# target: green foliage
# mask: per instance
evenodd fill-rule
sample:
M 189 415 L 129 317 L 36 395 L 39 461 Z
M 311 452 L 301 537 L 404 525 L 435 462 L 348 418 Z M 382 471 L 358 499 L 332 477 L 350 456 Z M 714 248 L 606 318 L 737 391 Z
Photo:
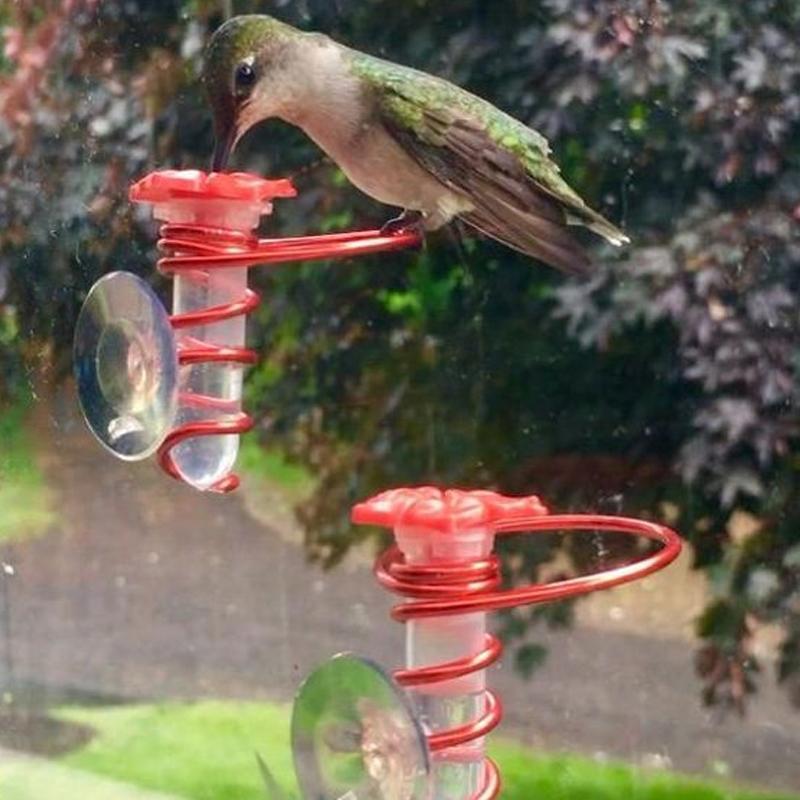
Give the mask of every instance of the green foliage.
M 518 648 L 515 653 L 515 666 L 523 677 L 530 677 L 536 669 L 544 663 L 547 655 L 547 650 L 543 646 L 536 643 L 527 643 Z
M 23 372 L 22 359 L 19 347 L 19 324 L 16 310 L 13 306 L 0 304 L 0 402 L 11 402 L 13 397 L 23 382 Z M 6 281 L 7 277 L 6 272 L 0 263 L 0 282 Z
M 314 492 L 302 511 L 311 555 L 333 565 L 361 535 L 349 525 L 349 506 L 378 489 L 409 483 L 480 485 L 512 492 L 540 491 L 554 507 L 656 515 L 666 501 L 679 510 L 678 526 L 695 545 L 698 562 L 719 578 L 719 597 L 700 625 L 705 644 L 697 659 L 709 699 L 739 706 L 750 685 L 752 627 L 765 621 L 782 626 L 787 635 L 778 676 L 798 699 L 800 505 L 798 340 L 800 333 L 797 220 L 800 207 L 800 6 L 780 0 L 677 2 L 586 0 L 405 2 L 238 0 L 235 11 L 273 11 L 289 22 L 326 31 L 346 44 L 447 77 L 491 100 L 550 138 L 565 177 L 598 210 L 623 225 L 635 244 L 621 254 L 596 246 L 596 274 L 586 282 L 566 281 L 502 247 L 445 233 L 430 237 L 423 251 L 346 262 L 293 265 L 252 274 L 267 301 L 253 319 L 253 338 L 262 357 L 248 378 L 247 407 L 257 416 L 260 436 L 313 476 Z M 26 342 L 51 343 L 66 364 L 74 317 L 89 285 L 111 267 L 153 274 L 153 226 L 125 202 L 126 185 L 154 165 L 205 165 L 211 148 L 210 121 L 196 80 L 202 43 L 219 21 L 217 3 L 82 2 L 28 15 L 21 3 L 5 9 L 0 22 L 10 43 L 0 86 L 0 261 L 10 265 L 9 296 L 20 335 L 0 335 L 4 385 L 20 379 Z M 346 185 L 340 171 L 315 166 L 319 153 L 298 133 L 271 124 L 268 135 L 246 137 L 235 165 L 270 174 L 297 174 L 298 200 L 278 204 L 269 235 L 378 225 L 386 214 Z M 573 573 L 602 564 L 592 547 L 551 541 L 539 548 L 512 541 L 503 552 L 509 581 L 535 580 L 542 564 L 564 547 Z M 513 639 L 523 646 L 531 623 L 569 619 L 569 606 L 516 619 Z M 760 520 L 761 528 L 747 544 L 731 540 L 728 527 L 741 510 Z M 611 558 L 627 555 L 611 540 L 604 546 Z M 748 623 L 729 626 L 723 607 Z M 45 64 L 26 74 L 24 63 Z
M 29 398 L 16 400 L 12 405 L 0 403 L 0 488 L 0 544 L 15 541 L 42 534 L 53 524 L 55 517 L 53 502 L 43 476 L 34 458 L 33 444 L 25 422 L 31 404 Z
M 264 788 L 255 753 L 260 753 L 277 783 L 288 792 L 297 794 L 289 746 L 289 716 L 287 707 L 264 704 L 207 701 L 190 705 L 143 705 L 106 708 L 73 708 L 61 710 L 60 717 L 90 725 L 97 730 L 97 736 L 89 745 L 63 759 L 65 764 L 152 790 L 174 793 L 189 800 L 264 800 Z M 668 800 L 790 800 L 790 795 L 764 794 L 687 778 L 667 771 L 644 771 L 616 762 L 600 763 L 584 757 L 541 754 L 505 740 L 491 740 L 490 751 L 501 767 L 504 780 L 503 797 L 509 800 L 579 798 L 583 800 Z
M 267 480 L 283 489 L 293 498 L 299 499 L 307 495 L 313 486 L 313 477 L 305 468 L 297 464 L 287 461 L 283 452 L 260 445 L 254 436 L 245 436 L 241 441 L 238 460 L 241 469 L 250 474 Z
M 434 267 L 428 254 L 422 254 L 409 271 L 406 286 L 394 291 L 387 289 L 378 293 L 378 299 L 389 313 L 402 317 L 409 326 L 425 326 L 426 322 L 446 313 L 453 294 L 460 283 L 464 283 L 466 279 L 464 267 L 460 265 L 454 265 L 448 273 L 438 277 L 433 273 Z

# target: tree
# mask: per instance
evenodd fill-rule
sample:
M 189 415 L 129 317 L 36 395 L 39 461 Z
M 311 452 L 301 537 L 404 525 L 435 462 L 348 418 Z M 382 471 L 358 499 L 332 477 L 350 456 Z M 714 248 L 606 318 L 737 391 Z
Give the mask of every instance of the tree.
M 422 252 L 336 264 L 307 264 L 253 274 L 268 298 L 253 320 L 261 360 L 248 379 L 248 407 L 258 415 L 260 435 L 316 471 L 319 489 L 303 510 L 309 553 L 333 564 L 359 535 L 346 523 L 349 505 L 380 487 L 429 481 L 541 492 L 554 506 L 656 515 L 671 508 L 719 592 L 698 625 L 704 644 L 698 660 L 708 700 L 740 706 L 753 685 L 749 634 L 762 621 L 778 621 L 787 632 L 778 676 L 800 700 L 798 469 L 798 272 L 800 57 L 796 35 L 800 9 L 779 0 L 678 2 L 591 0 L 521 0 L 394 3 L 308 2 L 238 2 L 235 11 L 272 10 L 290 22 L 327 31 L 347 43 L 443 75 L 491 99 L 550 136 L 566 176 L 596 208 L 624 224 L 635 244 L 621 256 L 595 244 L 598 268 L 589 282 L 567 281 L 499 246 L 445 234 L 431 238 Z M 124 200 L 128 182 L 154 165 L 203 165 L 211 149 L 210 126 L 196 79 L 202 40 L 220 20 L 216 3 L 74 2 L 18 3 L 4 12 L 6 51 L 0 86 L 0 259 L 11 265 L 9 297 L 22 335 L 6 349 L 34 339 L 64 353 L 83 292 L 109 266 L 151 272 L 152 229 Z M 269 174 L 298 174 L 301 199 L 278 208 L 270 229 L 295 232 L 383 222 L 382 211 L 351 190 L 331 165 L 303 171 L 319 154 L 297 133 L 273 124 L 269 137 L 247 136 L 239 162 Z M 534 574 L 558 545 L 544 541 L 507 560 L 511 580 Z M 569 550 L 575 569 L 591 568 L 597 553 L 575 543 Z M 508 621 L 510 634 L 524 639 L 530 617 Z M 737 535 L 733 522 L 746 514 L 753 522 L 748 536 Z M 563 621 L 564 609 L 554 608 L 547 618 Z

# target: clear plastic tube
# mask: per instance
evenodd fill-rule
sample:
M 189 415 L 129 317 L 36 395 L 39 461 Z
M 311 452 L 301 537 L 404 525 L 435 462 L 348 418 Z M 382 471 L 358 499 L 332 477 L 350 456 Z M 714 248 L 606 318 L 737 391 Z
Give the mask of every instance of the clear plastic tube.
M 487 616 L 483 611 L 463 615 L 409 620 L 406 625 L 406 665 L 410 670 L 449 662 L 475 655 L 486 646 Z M 478 670 L 461 677 L 408 689 L 423 727 L 431 734 L 451 729 L 478 720 L 486 710 L 486 670 Z M 494 538 L 492 530 L 487 527 L 471 530 L 442 532 L 428 529 L 400 528 L 396 530 L 397 542 L 409 565 L 421 566 L 468 561 L 486 557 L 491 553 Z M 436 753 L 432 774 L 432 800 L 461 800 L 475 796 L 485 783 L 485 739 L 481 737 L 463 745 Z
M 198 363 L 181 366 L 179 374 L 179 404 L 175 422 L 176 426 L 204 420 L 222 422 L 235 418 L 241 410 L 243 366 L 235 363 Z M 200 490 L 209 489 L 232 471 L 236 460 L 239 444 L 239 434 L 221 434 L 210 436 L 198 436 L 185 439 L 172 449 L 173 461 L 182 479 Z M 173 313 L 180 314 L 218 305 L 227 305 L 240 299 L 247 288 L 247 268 L 226 268 L 176 275 L 173 293 Z M 178 349 L 200 343 L 230 347 L 244 346 L 246 321 L 242 314 L 231 319 L 183 329 L 177 332 Z
M 240 415 L 243 381 L 243 365 L 230 362 L 201 362 L 181 365 L 179 372 L 179 396 L 175 427 L 197 422 L 224 423 Z M 240 302 L 247 290 L 248 268 L 210 263 L 201 268 L 183 269 L 174 275 L 173 298 L 173 314 L 180 315 Z M 171 457 L 180 478 L 201 491 L 210 489 L 231 472 L 236 460 L 239 444 L 239 434 L 217 433 L 209 436 L 190 436 L 177 443 L 171 450 Z M 155 206 L 154 216 L 163 222 L 202 225 L 249 234 L 258 224 L 261 215 L 271 210 L 269 204 L 227 200 L 172 200 Z M 241 348 L 245 345 L 246 320 L 243 314 L 229 318 L 181 328 L 176 331 L 178 352 L 208 346 Z

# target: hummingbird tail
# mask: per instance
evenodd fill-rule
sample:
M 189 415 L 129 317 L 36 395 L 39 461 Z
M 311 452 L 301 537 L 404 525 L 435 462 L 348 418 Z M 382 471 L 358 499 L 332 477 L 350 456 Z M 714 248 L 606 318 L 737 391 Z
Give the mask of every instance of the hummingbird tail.
M 491 207 L 483 206 L 459 216 L 461 220 L 488 236 L 511 248 L 544 262 L 570 275 L 585 276 L 591 271 L 592 262 L 588 255 L 563 224 L 528 211 L 524 211 L 507 203 L 501 203 Z
M 620 229 L 596 212 L 587 208 L 584 217 L 577 214 L 568 213 L 567 222 L 570 225 L 579 225 L 587 228 L 602 237 L 611 244 L 618 247 L 630 243 L 630 238 Z

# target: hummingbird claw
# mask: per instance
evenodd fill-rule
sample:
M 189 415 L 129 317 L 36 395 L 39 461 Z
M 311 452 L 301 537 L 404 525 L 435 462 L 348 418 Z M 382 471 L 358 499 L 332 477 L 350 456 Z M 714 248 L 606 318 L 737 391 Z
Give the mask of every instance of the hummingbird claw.
M 389 220 L 381 227 L 380 231 L 381 235 L 388 236 L 396 235 L 402 233 L 413 232 L 419 234 L 421 238 L 424 233 L 424 216 L 421 211 L 411 210 L 405 210 L 402 214 Z

